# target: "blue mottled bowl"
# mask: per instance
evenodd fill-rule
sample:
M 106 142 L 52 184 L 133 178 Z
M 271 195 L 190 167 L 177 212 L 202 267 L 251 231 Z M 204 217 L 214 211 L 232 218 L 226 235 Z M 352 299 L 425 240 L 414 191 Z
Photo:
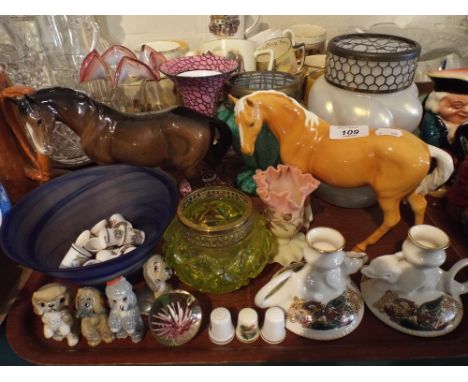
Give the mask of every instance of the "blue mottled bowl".
M 162 235 L 175 213 L 178 201 L 178 192 L 175 184 L 164 172 L 141 167 L 122 165 L 100 166 L 79 170 L 56 179 L 42 186 L 29 194 L 12 208 L 3 223 L 0 233 L 0 245 L 7 256 L 17 263 L 54 277 L 80 285 L 94 285 L 103 283 L 120 275 L 128 275 L 139 269 L 148 257 L 152 254 Z M 60 269 L 59 264 L 71 245 L 82 231 L 88 229 L 102 219 L 107 218 L 118 211 L 130 221 L 135 228 L 143 230 L 146 235 L 145 243 L 127 255 L 105 262 L 91 266 L 68 269 Z

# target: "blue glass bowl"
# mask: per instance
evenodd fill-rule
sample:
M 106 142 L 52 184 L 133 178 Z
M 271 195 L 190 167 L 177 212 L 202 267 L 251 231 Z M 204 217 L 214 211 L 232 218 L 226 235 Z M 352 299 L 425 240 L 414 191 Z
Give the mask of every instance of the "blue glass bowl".
M 42 186 L 29 194 L 12 208 L 5 219 L 0 232 L 0 245 L 7 256 L 17 263 L 54 277 L 80 285 L 92 285 L 101 284 L 120 275 L 128 275 L 139 269 L 155 249 L 165 229 L 175 214 L 178 201 L 178 194 L 176 186 L 172 179 L 162 171 L 127 165 L 113 165 L 88 168 L 60 177 Z M 144 231 L 146 236 L 144 244 L 127 255 L 95 265 L 68 269 L 60 269 L 59 264 L 71 245 L 82 231 L 90 228 L 101 219 L 107 218 L 116 212 L 120 213 L 130 221 L 134 227 Z

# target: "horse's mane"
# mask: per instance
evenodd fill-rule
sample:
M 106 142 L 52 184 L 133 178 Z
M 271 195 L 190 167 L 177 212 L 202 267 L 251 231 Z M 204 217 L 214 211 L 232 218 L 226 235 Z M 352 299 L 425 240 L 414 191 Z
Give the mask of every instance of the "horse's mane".
M 44 88 L 37 91 L 33 94 L 40 95 L 47 95 L 52 93 L 61 92 L 71 94 L 69 95 L 75 94 L 82 95 L 86 97 L 86 98 L 90 98 L 84 92 L 76 90 L 70 88 L 60 87 L 52 87 L 50 88 Z
M 38 99 L 44 99 L 53 96 L 60 96 L 69 97 L 72 99 L 78 99 L 83 102 L 84 101 L 94 105 L 101 109 L 111 113 L 115 116 L 119 116 L 122 118 L 127 118 L 145 120 L 151 118 L 163 117 L 168 113 L 170 113 L 202 122 L 205 122 L 208 118 L 214 122 L 218 121 L 214 118 L 205 116 L 204 114 L 186 107 L 180 106 L 166 108 L 168 109 L 153 112 L 135 113 L 122 112 L 103 103 L 94 100 L 85 93 L 74 89 L 62 87 L 53 87 L 51 88 L 47 88 L 41 89 L 34 93 L 33 96 Z
M 31 98 L 36 99 L 45 99 L 46 97 L 57 96 L 68 96 L 76 99 L 80 99 L 82 101 L 86 100 L 89 103 L 97 104 L 98 102 L 94 100 L 85 93 L 81 91 L 75 90 L 70 88 L 60 87 L 52 87 L 50 88 L 45 88 L 41 89 L 30 95 Z
M 246 100 L 265 93 L 279 96 L 282 98 L 286 98 L 290 100 L 293 104 L 299 108 L 304 112 L 305 120 L 305 126 L 313 127 L 319 124 L 320 118 L 315 114 L 308 110 L 303 106 L 299 102 L 293 98 L 289 97 L 285 94 L 274 90 L 259 90 L 243 97 L 236 103 L 234 110 L 236 116 L 244 110 L 245 106 Z

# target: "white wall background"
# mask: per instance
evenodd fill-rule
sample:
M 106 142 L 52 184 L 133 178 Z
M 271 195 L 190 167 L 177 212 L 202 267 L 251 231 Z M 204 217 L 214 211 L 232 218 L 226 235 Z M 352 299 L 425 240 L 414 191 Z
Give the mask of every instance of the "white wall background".
M 187 41 L 191 49 L 197 49 L 206 36 L 208 16 L 99 16 L 98 20 L 104 37 L 111 43 L 120 43 L 133 49 L 145 42 L 164 39 L 181 39 Z M 351 31 L 353 27 L 364 27 L 381 22 L 393 22 L 401 26 L 411 23 L 440 23 L 450 25 L 461 25 L 466 22 L 466 16 L 392 16 L 388 15 L 378 16 L 262 16 L 261 22 L 272 27 L 279 27 L 284 28 L 290 25 L 301 23 L 310 23 L 325 27 L 328 32 L 328 37 Z

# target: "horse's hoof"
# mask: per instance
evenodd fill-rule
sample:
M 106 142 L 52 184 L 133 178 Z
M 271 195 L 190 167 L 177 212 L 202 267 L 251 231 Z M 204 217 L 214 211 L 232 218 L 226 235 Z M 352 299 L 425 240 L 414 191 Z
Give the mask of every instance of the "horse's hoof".
M 45 173 L 37 169 L 31 167 L 27 167 L 24 169 L 26 177 L 34 181 L 41 182 L 47 182 L 52 178 L 52 174 L 48 173 Z
M 358 244 L 354 247 L 353 247 L 352 251 L 355 252 L 365 252 L 365 251 L 367 247 L 368 246 L 363 243 L 360 243 Z

